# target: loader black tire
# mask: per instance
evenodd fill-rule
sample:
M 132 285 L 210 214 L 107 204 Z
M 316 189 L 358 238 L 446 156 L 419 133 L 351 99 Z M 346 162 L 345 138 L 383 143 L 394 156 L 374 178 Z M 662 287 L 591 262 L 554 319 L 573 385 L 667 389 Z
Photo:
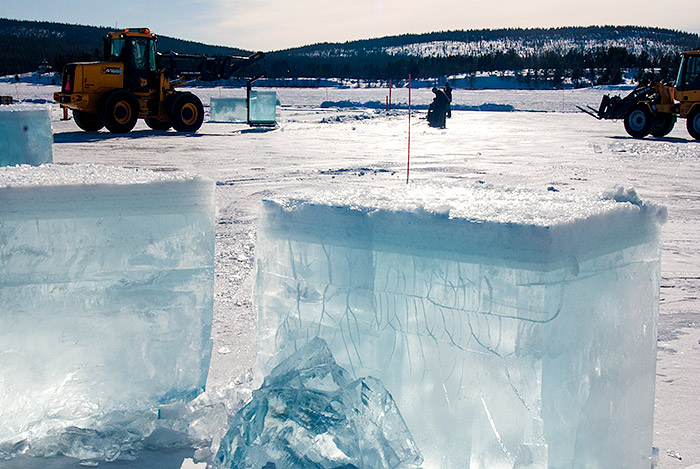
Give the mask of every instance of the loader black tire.
M 155 118 L 145 118 L 144 120 L 148 127 L 154 130 L 158 130 L 162 131 L 167 130 L 172 126 L 169 120 L 165 121 L 162 121 Z
M 204 117 L 204 111 L 203 106 L 199 98 L 193 94 L 185 91 L 174 96 L 169 115 L 170 121 L 174 129 L 180 132 L 195 132 L 201 127 Z
M 654 121 L 654 117 L 647 104 L 639 103 L 633 106 L 624 118 L 624 125 L 625 129 L 629 135 L 635 138 L 642 138 L 650 133 Z
M 696 105 L 695 107 L 687 117 L 687 121 L 686 123 L 688 132 L 695 140 L 700 140 L 700 106 Z
M 663 137 L 669 134 L 672 130 L 676 122 L 676 116 L 671 114 L 663 113 L 659 113 L 654 116 L 654 121 L 651 128 L 650 133 L 655 137 Z
M 99 114 L 95 114 L 77 110 L 73 110 L 72 114 L 75 122 L 78 127 L 83 130 L 89 132 L 94 132 L 98 131 L 104 127 L 102 120 Z
M 106 96 L 101 107 L 102 111 L 102 120 L 106 128 L 113 133 L 128 133 L 133 129 L 138 119 L 139 109 L 138 100 L 134 94 L 126 90 L 115 90 Z

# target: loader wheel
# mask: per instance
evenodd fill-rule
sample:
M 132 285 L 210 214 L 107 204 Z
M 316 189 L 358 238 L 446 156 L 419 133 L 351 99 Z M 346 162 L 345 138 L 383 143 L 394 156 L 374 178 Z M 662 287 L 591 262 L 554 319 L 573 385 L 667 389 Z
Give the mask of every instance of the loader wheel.
M 145 118 L 145 122 L 148 126 L 149 127 L 154 130 L 168 130 L 171 126 L 171 124 L 169 120 L 165 121 L 161 121 L 155 118 Z
M 638 103 L 632 107 L 624 119 L 624 127 L 629 135 L 635 138 L 642 138 L 649 134 L 654 120 L 654 118 L 648 106 L 642 103 Z
M 73 110 L 73 117 L 76 124 L 79 128 L 85 131 L 90 132 L 94 132 L 98 131 L 104 127 L 101 117 L 97 114 L 88 113 L 83 111 Z
M 115 133 L 129 133 L 134 127 L 138 118 L 139 106 L 137 98 L 131 92 L 124 90 L 116 90 L 106 96 L 102 110 L 102 121 L 109 131 Z
M 696 107 L 687 117 L 687 129 L 690 135 L 696 140 L 700 140 L 700 106 L 696 106 Z
M 180 132 L 193 132 L 198 130 L 202 126 L 204 115 L 204 110 L 201 101 L 192 93 L 187 92 L 180 94 L 174 98 L 169 117 L 174 129 Z
M 660 113 L 656 115 L 650 132 L 652 136 L 659 137 L 663 137 L 669 134 L 672 130 L 676 122 L 676 116 L 669 114 Z

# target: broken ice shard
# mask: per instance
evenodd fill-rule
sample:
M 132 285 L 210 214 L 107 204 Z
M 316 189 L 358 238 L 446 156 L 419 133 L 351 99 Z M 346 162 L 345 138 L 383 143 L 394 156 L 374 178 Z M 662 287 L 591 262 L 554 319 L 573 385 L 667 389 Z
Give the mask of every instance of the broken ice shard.
M 10 166 L 22 164 L 38 165 L 52 162 L 52 147 L 53 139 L 50 116 L 50 111 L 47 106 L 39 105 L 17 104 L 19 105 L 0 105 L 0 166 Z
M 660 226 L 665 220 L 665 209 L 641 202 L 633 191 L 619 189 L 603 197 L 544 191 L 412 184 L 404 187 L 361 189 L 265 202 L 258 229 L 256 303 L 259 369 L 265 373 L 316 335 L 325 339 L 338 363 L 355 376 L 377 376 L 393 396 L 429 468 L 531 468 L 648 467 L 651 452 L 660 267 Z
M 210 121 L 215 122 L 242 123 L 247 123 L 247 104 L 245 98 L 216 98 L 212 97 L 210 101 Z
M 377 379 L 367 376 L 354 381 L 345 370 L 336 364 L 325 341 L 316 336 L 272 370 L 260 389 L 254 391 L 252 401 L 236 414 L 216 456 L 216 464 L 220 469 L 273 467 L 288 469 L 355 467 L 360 469 L 401 468 L 418 467 L 422 458 L 391 396 Z
M 214 183 L 179 172 L 167 173 L 89 165 L 22 166 L 0 168 L 0 387 L 0 443 L 36 439 L 73 424 L 85 429 L 86 421 L 114 411 L 138 410 L 173 399 L 195 397 L 203 388 L 207 377 L 212 345 L 210 335 L 213 307 L 214 216 Z

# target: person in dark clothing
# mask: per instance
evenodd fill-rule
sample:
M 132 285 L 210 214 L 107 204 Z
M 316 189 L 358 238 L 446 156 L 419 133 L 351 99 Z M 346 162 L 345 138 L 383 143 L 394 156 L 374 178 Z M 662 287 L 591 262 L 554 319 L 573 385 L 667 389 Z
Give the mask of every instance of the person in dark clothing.
M 446 117 L 449 107 L 450 101 L 444 91 L 433 87 L 432 90 L 435 96 L 429 108 L 427 117 L 429 125 L 432 127 L 444 128 L 445 126 Z
M 452 92 L 452 88 L 449 83 L 446 83 L 444 90 L 445 94 L 448 98 L 450 103 L 448 105 L 447 114 L 447 118 L 451 118 L 451 110 Z

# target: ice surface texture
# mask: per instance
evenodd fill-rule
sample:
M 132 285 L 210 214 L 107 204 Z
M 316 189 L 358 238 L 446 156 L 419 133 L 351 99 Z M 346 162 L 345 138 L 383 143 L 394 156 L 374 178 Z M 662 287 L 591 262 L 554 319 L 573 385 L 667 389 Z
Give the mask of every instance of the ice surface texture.
M 48 106 L 20 104 L 22 105 L 0 105 L 0 166 L 9 166 L 23 164 L 38 165 L 52 162 L 52 150 L 53 136 L 51 127 L 50 112 Z
M 429 468 L 643 468 L 651 452 L 660 267 L 659 227 L 666 219 L 665 209 L 641 201 L 633 191 L 616 188 L 604 197 L 487 187 L 411 186 L 316 194 L 304 198 L 266 201 L 258 228 L 256 303 L 258 326 L 258 366 L 263 374 L 317 335 L 325 339 L 339 364 L 355 376 L 376 376 L 393 396 Z
M 35 166 L 0 167 L 0 422 L 0 449 L 13 442 L 30 443 L 72 425 L 82 428 L 95 428 L 89 423 L 113 412 L 132 412 L 174 399 L 192 399 L 203 389 L 208 371 L 212 345 L 210 335 L 213 307 L 214 212 L 214 182 L 179 173 L 163 173 L 88 165 L 51 165 Z
M 275 467 L 279 469 L 292 469 L 353 467 L 361 469 L 402 468 L 418 467 L 422 458 L 391 396 L 377 379 L 369 377 L 352 380 L 346 370 L 336 364 L 324 339 L 314 338 L 272 370 L 260 389 L 253 392 L 253 400 L 236 414 L 216 456 L 216 465 L 221 469 Z

